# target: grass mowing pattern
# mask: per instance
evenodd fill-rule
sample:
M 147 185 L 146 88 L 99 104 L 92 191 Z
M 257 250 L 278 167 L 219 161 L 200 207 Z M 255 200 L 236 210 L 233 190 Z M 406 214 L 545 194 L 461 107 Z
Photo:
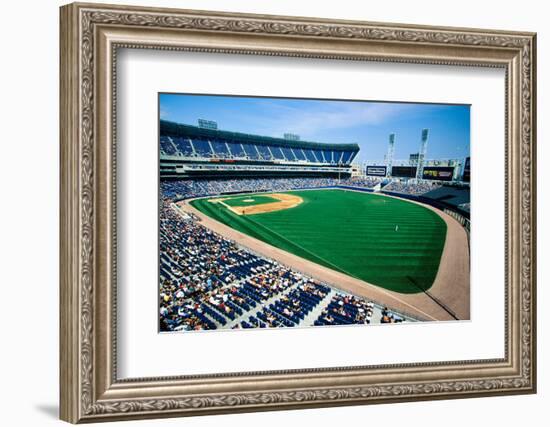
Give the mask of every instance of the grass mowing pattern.
M 279 202 L 279 200 L 272 197 L 267 196 L 263 195 L 247 195 L 245 196 L 231 197 L 224 201 L 225 204 L 232 207 L 237 207 L 250 206 L 270 203 Z M 244 200 L 250 200 L 251 199 L 255 200 L 252 202 L 248 202 Z
M 204 199 L 193 201 L 192 205 L 213 218 L 237 230 L 306 259 L 384 288 L 402 293 L 418 293 L 431 287 L 437 273 L 446 237 L 446 224 L 436 213 L 424 207 L 402 200 L 366 193 L 338 190 L 314 190 L 310 191 L 297 191 L 290 193 L 302 197 L 303 203 L 295 208 L 266 213 L 238 216 L 219 204 L 213 204 Z

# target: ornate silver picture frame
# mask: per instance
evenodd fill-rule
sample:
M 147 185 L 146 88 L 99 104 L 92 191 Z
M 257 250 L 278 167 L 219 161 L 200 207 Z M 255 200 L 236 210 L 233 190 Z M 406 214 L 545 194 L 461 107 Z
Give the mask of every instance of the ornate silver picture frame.
M 60 70 L 61 199 L 60 210 L 60 417 L 71 423 L 334 406 L 529 393 L 536 392 L 536 97 L 536 35 L 531 33 L 315 19 L 77 3 L 61 7 Z M 504 243 L 504 266 L 504 358 L 353 366 L 228 373 L 120 379 L 116 352 L 121 339 L 117 324 L 117 227 L 117 144 L 117 53 L 122 49 L 151 50 L 314 59 L 500 68 L 506 73 L 502 96 L 505 100 L 505 176 L 499 177 L 505 182 Z

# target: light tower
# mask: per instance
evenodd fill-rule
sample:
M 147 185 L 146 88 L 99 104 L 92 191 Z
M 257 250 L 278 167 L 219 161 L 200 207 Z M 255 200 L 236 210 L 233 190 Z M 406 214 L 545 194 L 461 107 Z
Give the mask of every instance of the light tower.
M 395 133 L 391 133 L 389 136 L 388 153 L 387 151 L 386 162 L 386 177 L 390 177 L 391 173 L 392 166 L 394 153 L 395 135 Z
M 429 134 L 429 129 L 425 128 L 426 129 L 422 129 L 421 143 L 421 147 L 418 155 L 417 174 L 416 179 L 422 179 L 423 173 L 423 169 L 426 155 L 427 151 L 428 138 Z

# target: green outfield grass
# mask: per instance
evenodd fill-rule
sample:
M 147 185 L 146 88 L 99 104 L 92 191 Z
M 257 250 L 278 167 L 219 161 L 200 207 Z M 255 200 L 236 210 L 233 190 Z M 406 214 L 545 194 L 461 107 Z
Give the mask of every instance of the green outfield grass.
M 204 199 L 192 201 L 192 205 L 204 213 L 231 227 L 296 255 L 387 289 L 403 293 L 417 293 L 431 288 L 437 272 L 446 237 L 446 224 L 435 212 L 416 204 L 401 200 L 368 193 L 339 190 L 315 190 L 311 191 L 297 191 L 290 193 L 302 197 L 303 203 L 295 208 L 267 213 L 239 216 L 220 204 L 211 203 Z
M 277 202 L 280 200 L 264 195 L 247 195 L 243 196 L 231 197 L 223 202 L 229 206 L 235 207 L 250 206 L 270 203 Z M 246 200 L 251 200 L 252 198 L 253 202 L 246 201 Z

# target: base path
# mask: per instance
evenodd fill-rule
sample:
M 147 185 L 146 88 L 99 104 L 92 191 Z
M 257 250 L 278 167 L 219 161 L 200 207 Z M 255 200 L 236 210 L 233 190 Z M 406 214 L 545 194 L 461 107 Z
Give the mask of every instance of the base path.
M 268 196 L 279 201 L 278 202 L 255 204 L 257 205 L 243 206 L 230 206 L 223 202 L 232 198 L 230 197 L 209 199 L 209 202 L 214 203 L 220 203 L 233 212 L 238 215 L 258 214 L 293 208 L 304 202 L 302 198 L 296 195 L 291 194 L 269 193 Z
M 309 261 L 240 232 L 204 214 L 192 206 L 189 199 L 176 203 L 180 210 L 192 213 L 201 220 L 201 224 L 240 245 L 318 280 L 329 284 L 333 287 L 366 298 L 403 314 L 427 321 L 459 320 L 470 320 L 469 248 L 466 231 L 455 219 L 441 211 L 423 204 L 419 204 L 437 213 L 447 223 L 447 234 L 438 272 L 433 285 L 426 293 L 404 294 L 394 292 Z M 382 197 L 394 197 L 389 195 L 378 194 Z

